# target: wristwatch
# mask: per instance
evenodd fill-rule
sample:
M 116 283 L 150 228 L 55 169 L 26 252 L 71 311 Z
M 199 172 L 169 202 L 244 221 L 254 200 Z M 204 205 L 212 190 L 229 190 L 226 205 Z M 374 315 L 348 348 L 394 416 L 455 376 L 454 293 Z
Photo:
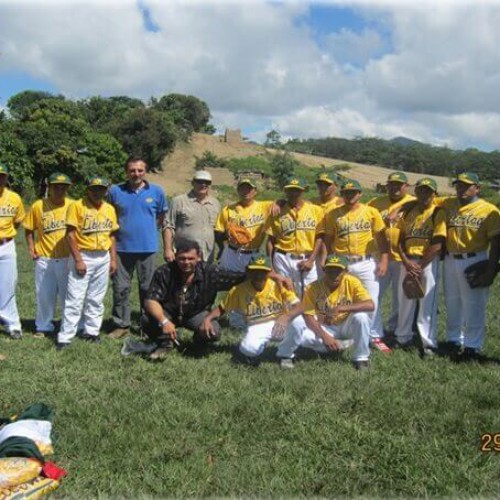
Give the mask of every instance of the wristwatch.
M 160 325 L 158 326 L 162 327 L 169 323 L 171 321 L 167 318 L 166 318 L 158 324 Z

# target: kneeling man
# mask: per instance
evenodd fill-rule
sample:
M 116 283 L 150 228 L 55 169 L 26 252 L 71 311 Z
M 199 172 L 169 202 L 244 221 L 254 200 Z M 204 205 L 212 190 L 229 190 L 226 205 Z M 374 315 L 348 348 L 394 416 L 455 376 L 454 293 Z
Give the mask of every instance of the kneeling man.
M 302 346 L 320 352 L 337 351 L 343 349 L 344 345 L 340 340 L 350 339 L 354 341 L 354 349 L 353 360 L 355 368 L 359 370 L 367 370 L 370 353 L 369 344 L 371 323 L 369 313 L 374 310 L 374 303 L 359 279 L 347 273 L 348 259 L 343 256 L 332 254 L 327 257 L 324 267 L 324 277 L 308 286 L 303 299 L 304 317 L 307 326 L 296 338 L 297 347 Z
M 303 330 L 305 326 L 301 317 L 297 318 L 289 324 L 287 314 L 291 307 L 300 302 L 294 293 L 270 278 L 272 269 L 269 257 L 262 255 L 257 255 L 252 257 L 247 267 L 247 280 L 232 288 L 222 303 L 205 318 L 202 329 L 208 337 L 215 333 L 212 321 L 218 318 L 226 312 L 235 312 L 241 314 L 245 319 L 246 324 L 244 337 L 239 347 L 240 352 L 246 357 L 248 362 L 254 365 L 258 364 L 258 358 L 263 352 L 266 345 L 273 339 L 280 339 L 286 334 L 285 339 L 279 344 L 277 356 L 287 361 L 282 363 L 282 367 L 293 367 L 291 360 L 293 353 L 289 347 L 289 338 L 294 335 L 295 330 Z

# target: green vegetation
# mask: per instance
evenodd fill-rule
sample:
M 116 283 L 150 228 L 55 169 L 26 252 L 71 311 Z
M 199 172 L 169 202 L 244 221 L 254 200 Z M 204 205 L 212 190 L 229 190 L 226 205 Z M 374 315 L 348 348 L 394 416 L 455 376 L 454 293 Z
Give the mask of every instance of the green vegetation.
M 293 371 L 282 371 L 274 360 L 275 345 L 267 348 L 263 363 L 257 370 L 230 363 L 240 336 L 225 328 L 222 343 L 207 356 L 197 359 L 190 347 L 188 335 L 184 353 L 174 352 L 163 365 L 120 356 L 121 341 L 105 338 L 100 346 L 77 341 L 68 350 L 57 353 L 49 340 L 32 339 L 34 311 L 33 265 L 27 256 L 24 242 L 18 241 L 20 277 L 18 301 L 26 332 L 23 341 L 12 341 L 0 334 L 0 352 L 8 357 L 1 364 L 0 416 L 11 415 L 40 400 L 54 407 L 55 461 L 69 472 L 56 496 L 79 498 L 224 496 L 413 497 L 496 497 L 499 491 L 500 463 L 498 453 L 480 451 L 480 434 L 499 431 L 500 338 L 498 331 L 499 314 L 494 305 L 500 297 L 500 280 L 495 283 L 490 301 L 486 353 L 498 361 L 487 364 L 456 364 L 445 358 L 421 360 L 416 352 L 374 353 L 371 372 L 361 375 L 352 369 L 347 355 L 322 359 L 303 353 Z M 441 303 L 439 324 L 442 340 L 445 311 Z M 106 301 L 106 317 L 110 314 L 110 296 Z
M 378 138 L 358 138 L 351 140 L 331 137 L 319 139 L 293 139 L 279 146 L 282 149 L 366 164 L 383 166 L 388 168 L 433 175 L 452 176 L 458 172 L 469 171 L 477 172 L 482 178 L 492 180 L 496 179 L 500 170 L 500 150 L 487 153 L 474 148 L 470 148 L 463 151 L 450 149 L 445 147 L 437 147 L 411 140 L 385 140 Z
M 157 99 L 153 98 L 146 104 L 140 100 L 124 96 L 104 98 L 99 96 L 77 101 L 67 100 L 65 96 L 36 91 L 25 91 L 11 97 L 7 104 L 9 115 L 3 113 L 0 118 L 0 160 L 10 168 L 13 187 L 27 199 L 31 199 L 39 195 L 43 188 L 44 179 L 54 171 L 61 171 L 71 176 L 77 186 L 77 194 L 85 178 L 96 174 L 108 177 L 114 182 L 122 180 L 124 162 L 128 155 L 142 156 L 153 170 L 160 170 L 163 157 L 172 150 L 178 140 L 187 140 L 192 132 L 209 130 L 210 111 L 206 103 L 193 96 L 170 94 Z

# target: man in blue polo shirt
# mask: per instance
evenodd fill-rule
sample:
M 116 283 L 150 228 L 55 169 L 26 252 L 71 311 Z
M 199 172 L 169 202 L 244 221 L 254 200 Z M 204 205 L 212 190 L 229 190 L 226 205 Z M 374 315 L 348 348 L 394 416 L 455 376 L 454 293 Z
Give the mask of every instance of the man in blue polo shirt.
M 117 271 L 112 277 L 113 289 L 113 305 L 112 314 L 114 326 L 109 335 L 113 338 L 119 338 L 129 333 L 131 321 L 131 310 L 129 298 L 133 274 L 136 269 L 139 283 L 140 304 L 142 309 L 144 298 L 152 279 L 156 266 L 156 253 L 158 249 L 158 228 L 163 227 L 163 221 L 168 205 L 162 187 L 146 182 L 145 177 L 147 170 L 147 164 L 139 157 L 130 157 L 125 164 L 127 182 L 112 186 L 109 191 L 109 200 L 116 209 L 120 228 L 116 234 L 117 262 L 118 266 Z M 162 231 L 163 246 L 165 249 L 165 231 Z

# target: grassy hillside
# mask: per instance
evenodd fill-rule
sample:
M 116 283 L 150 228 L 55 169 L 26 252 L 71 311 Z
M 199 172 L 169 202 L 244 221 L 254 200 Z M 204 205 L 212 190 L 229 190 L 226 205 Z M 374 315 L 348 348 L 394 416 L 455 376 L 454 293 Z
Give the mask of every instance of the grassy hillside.
M 277 151 L 243 141 L 239 142 L 225 143 L 221 137 L 198 133 L 194 133 L 189 143 L 182 143 L 169 155 L 163 161 L 163 172 L 156 174 L 150 174 L 151 181 L 161 185 L 169 196 L 187 191 L 194 172 L 196 157 L 201 157 L 206 150 L 221 158 L 244 158 L 250 156 L 260 156 Z M 305 166 L 312 167 L 348 165 L 351 169 L 345 174 L 359 181 L 364 188 L 374 190 L 377 183 L 385 181 L 391 170 L 381 167 L 364 165 L 299 153 L 291 153 L 293 157 Z M 226 185 L 233 186 L 234 182 L 233 175 L 226 169 L 215 168 L 210 170 L 214 178 L 214 186 Z M 435 179 L 442 194 L 451 192 L 448 179 L 444 177 L 430 176 Z M 421 175 L 409 173 L 410 182 L 414 183 Z

